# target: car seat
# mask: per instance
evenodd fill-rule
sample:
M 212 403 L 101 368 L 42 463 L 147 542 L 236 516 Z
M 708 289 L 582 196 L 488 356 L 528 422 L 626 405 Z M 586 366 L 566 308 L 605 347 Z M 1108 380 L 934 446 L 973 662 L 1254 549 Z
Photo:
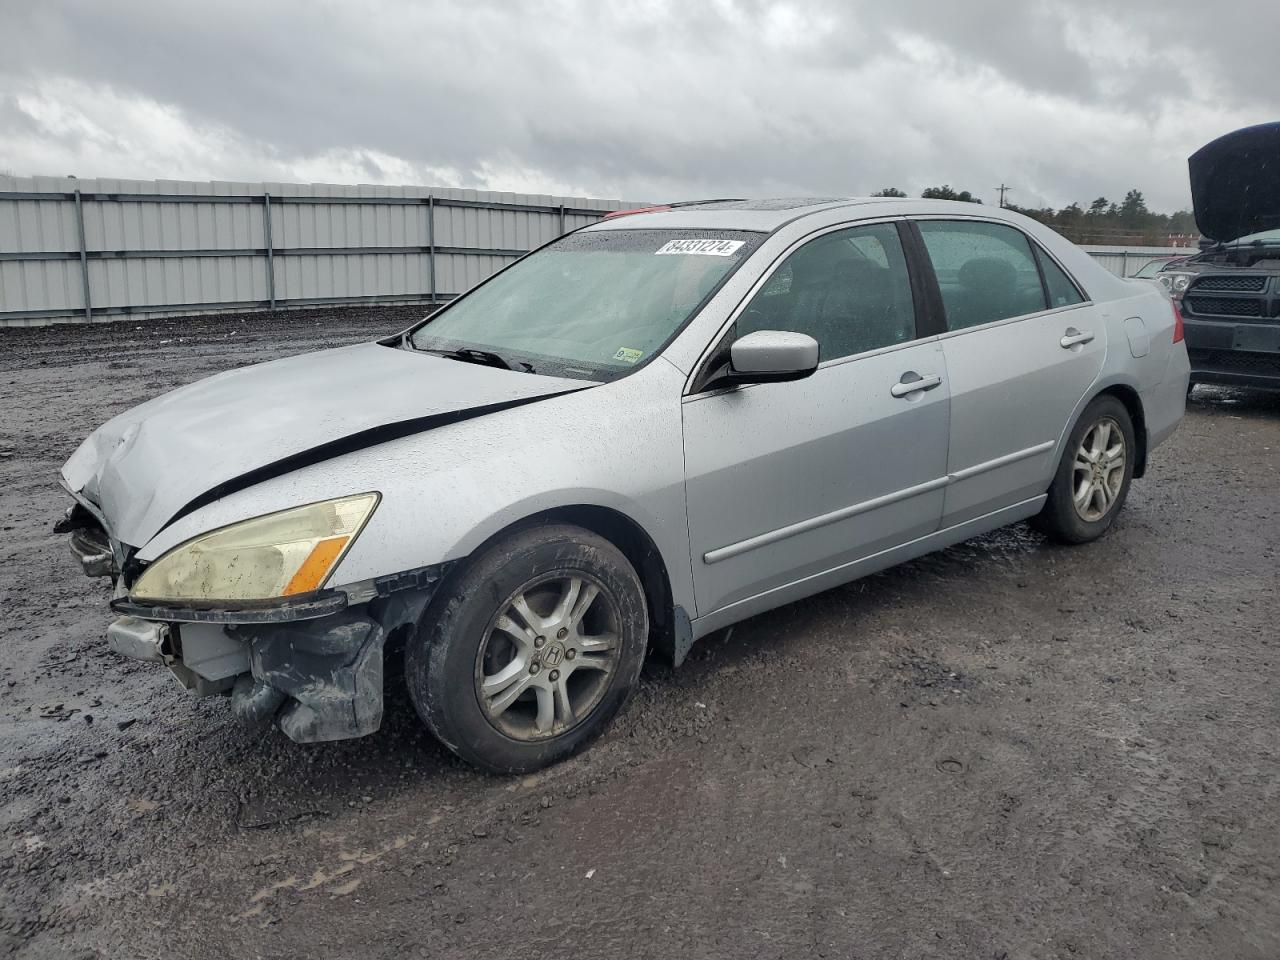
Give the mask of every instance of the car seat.
M 1024 313 L 1017 290 L 1017 271 L 1007 260 L 991 257 L 983 257 L 970 260 L 962 265 L 957 276 L 961 290 L 955 304 L 948 304 L 950 324 L 953 328 L 969 327 Z

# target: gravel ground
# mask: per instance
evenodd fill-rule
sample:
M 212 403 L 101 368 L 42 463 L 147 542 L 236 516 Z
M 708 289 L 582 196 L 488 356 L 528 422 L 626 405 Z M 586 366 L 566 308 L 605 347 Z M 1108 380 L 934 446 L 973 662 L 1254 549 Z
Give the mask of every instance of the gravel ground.
M 0 330 L 0 524 L 6 655 L 0 666 L 0 952 L 27 957 L 616 957 L 1273 958 L 1280 956 L 1280 648 L 1277 549 L 1280 539 L 1280 399 L 1200 388 L 1176 437 L 1157 451 L 1113 532 L 1087 548 L 1054 548 L 1020 525 L 746 622 L 699 646 L 680 671 L 651 660 L 634 701 L 589 752 L 536 777 L 488 778 L 457 763 L 423 731 L 402 691 L 390 690 L 384 729 L 363 741 L 305 746 L 234 724 L 223 700 L 191 700 L 163 670 L 114 658 L 104 647 L 107 588 L 80 575 L 51 526 L 64 507 L 56 470 L 87 432 L 109 416 L 166 389 L 233 366 L 360 339 L 407 325 L 413 308 Z

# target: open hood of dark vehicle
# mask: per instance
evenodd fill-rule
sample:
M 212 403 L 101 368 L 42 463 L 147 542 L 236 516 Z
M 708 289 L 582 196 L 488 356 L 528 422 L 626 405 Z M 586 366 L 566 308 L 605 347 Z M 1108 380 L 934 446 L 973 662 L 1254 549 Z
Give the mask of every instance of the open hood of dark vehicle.
M 1246 128 L 1225 135 L 1205 145 L 1189 158 L 1190 181 L 1195 219 L 1200 230 L 1206 237 L 1219 242 L 1227 242 L 1246 235 L 1280 227 L 1280 121 Z

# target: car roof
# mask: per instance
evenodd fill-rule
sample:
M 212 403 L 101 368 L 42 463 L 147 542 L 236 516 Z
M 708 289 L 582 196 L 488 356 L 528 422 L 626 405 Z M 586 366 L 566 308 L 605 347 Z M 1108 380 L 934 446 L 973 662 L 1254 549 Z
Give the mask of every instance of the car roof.
M 621 212 L 582 229 L 591 231 L 625 229 L 702 229 L 743 230 L 770 233 L 792 222 L 840 208 L 863 208 L 852 212 L 851 219 L 891 215 L 920 215 L 941 214 L 991 217 L 1008 213 L 1000 208 L 962 202 L 889 197 L 852 197 L 848 198 L 798 198 L 720 199 L 686 202 L 641 209 L 634 213 Z
M 870 219 L 906 217 L 949 219 L 961 218 L 1003 222 L 1031 236 L 1054 256 L 1086 290 L 1091 300 L 1114 299 L 1134 294 L 1129 280 L 1118 278 L 1102 267 L 1093 258 L 1051 228 L 1013 210 L 969 202 L 887 197 L 855 197 L 839 199 L 712 200 L 656 207 L 599 221 L 579 231 L 640 230 L 665 230 L 752 231 L 769 234 L 795 230 L 797 237 L 809 233 L 806 221 L 813 220 L 813 229 Z

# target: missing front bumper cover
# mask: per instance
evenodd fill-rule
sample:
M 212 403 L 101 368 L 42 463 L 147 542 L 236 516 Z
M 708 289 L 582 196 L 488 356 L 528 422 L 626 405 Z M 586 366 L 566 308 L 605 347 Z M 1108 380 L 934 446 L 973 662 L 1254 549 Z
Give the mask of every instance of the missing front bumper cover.
M 164 662 L 188 688 L 200 695 L 230 692 L 234 714 L 243 720 L 264 722 L 275 719 L 284 733 L 297 742 L 331 741 L 368 735 L 380 727 L 383 709 L 383 653 L 387 640 L 398 628 L 416 625 L 449 567 L 444 564 L 412 570 L 299 600 L 285 600 L 235 609 L 170 608 L 118 598 L 111 607 L 124 615 L 107 631 L 113 649 L 127 657 Z M 225 643 L 242 646 L 245 667 L 225 667 L 232 653 L 210 642 L 210 629 Z M 199 633 L 201 653 L 186 650 L 188 632 Z
M 406 586 L 389 596 L 379 596 L 361 607 L 353 607 L 333 617 L 290 624 L 261 624 L 233 628 L 249 642 L 250 674 L 239 677 L 232 692 L 233 711 L 244 720 L 266 720 L 274 715 L 282 731 L 296 742 L 328 741 L 364 736 L 379 729 L 383 711 L 384 647 L 389 637 L 402 627 L 415 627 L 439 585 L 441 577 L 439 569 L 434 575 L 411 578 L 419 584 L 415 587 Z

